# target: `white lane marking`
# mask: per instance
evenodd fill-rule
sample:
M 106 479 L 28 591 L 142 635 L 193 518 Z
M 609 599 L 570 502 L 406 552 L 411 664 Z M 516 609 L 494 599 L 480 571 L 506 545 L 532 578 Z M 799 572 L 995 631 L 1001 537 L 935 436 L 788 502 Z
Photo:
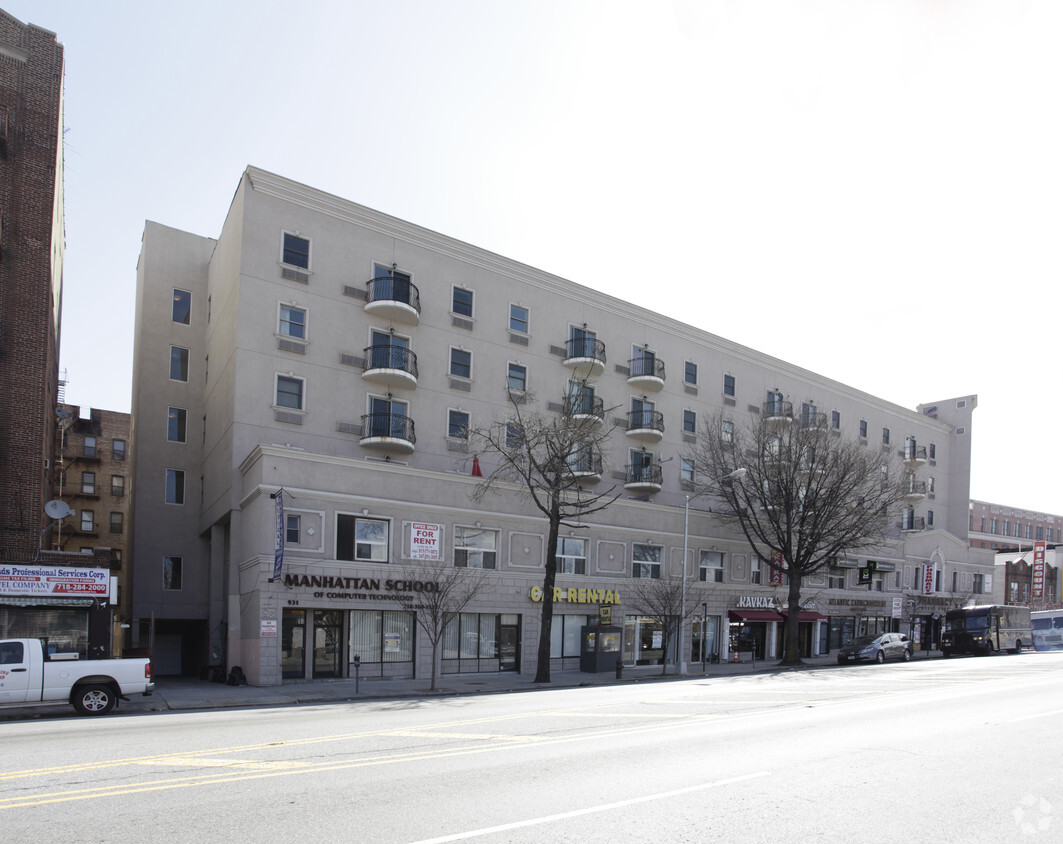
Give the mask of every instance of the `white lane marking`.
M 643 803 L 725 786 L 771 775 L 769 771 L 760 771 L 727 779 L 714 781 L 656 794 L 648 795 L 617 802 L 531 819 L 419 841 L 413 844 L 443 844 L 526 827 L 570 819 L 576 817 L 623 808 Z
M 1009 719 L 1004 723 L 1015 723 L 1045 717 L 1054 716 L 1063 713 L 1063 710 L 1055 710 L 1053 711 L 1045 712 L 1028 715 L 1010 719 Z

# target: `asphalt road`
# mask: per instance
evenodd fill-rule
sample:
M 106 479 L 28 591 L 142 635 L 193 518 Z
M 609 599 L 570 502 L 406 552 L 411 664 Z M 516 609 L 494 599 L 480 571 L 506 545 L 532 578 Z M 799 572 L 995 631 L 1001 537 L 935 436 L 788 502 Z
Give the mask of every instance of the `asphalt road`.
M 423 842 L 828 841 L 1058 841 L 1063 839 L 1059 723 L 1063 710 L 1063 653 L 939 660 L 519 694 L 201 712 L 148 712 L 117 718 L 70 718 L 0 724 L 0 831 L 9 841 L 295 841 Z

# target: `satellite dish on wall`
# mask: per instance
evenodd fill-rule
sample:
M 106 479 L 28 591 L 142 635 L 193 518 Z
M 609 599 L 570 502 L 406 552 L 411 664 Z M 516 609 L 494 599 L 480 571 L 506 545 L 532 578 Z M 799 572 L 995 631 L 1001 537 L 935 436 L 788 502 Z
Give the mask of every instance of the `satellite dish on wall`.
M 71 414 L 62 407 L 57 407 L 55 411 L 56 415 L 60 420 L 64 420 L 70 417 Z
M 69 506 L 66 502 L 57 499 L 47 502 L 44 508 L 44 512 L 51 518 L 56 520 L 68 517 L 74 515 L 74 511 Z

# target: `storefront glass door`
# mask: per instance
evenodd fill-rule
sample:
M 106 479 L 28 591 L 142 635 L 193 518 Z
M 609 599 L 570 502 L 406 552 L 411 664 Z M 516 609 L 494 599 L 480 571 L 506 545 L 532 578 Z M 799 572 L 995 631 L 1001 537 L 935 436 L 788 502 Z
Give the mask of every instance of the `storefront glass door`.
M 282 638 L 281 657 L 282 679 L 301 679 L 305 677 L 306 625 L 306 611 L 299 609 L 284 609 L 282 619 Z
M 676 646 L 675 635 L 670 638 L 667 656 L 663 648 L 663 627 L 659 621 L 648 617 L 630 615 L 625 617 L 624 638 L 624 663 L 628 665 L 659 665 L 667 658 L 667 662 L 675 662 Z
M 314 610 L 314 647 L 313 678 L 338 678 L 343 676 L 341 667 L 343 652 L 342 621 L 342 612 L 337 610 Z

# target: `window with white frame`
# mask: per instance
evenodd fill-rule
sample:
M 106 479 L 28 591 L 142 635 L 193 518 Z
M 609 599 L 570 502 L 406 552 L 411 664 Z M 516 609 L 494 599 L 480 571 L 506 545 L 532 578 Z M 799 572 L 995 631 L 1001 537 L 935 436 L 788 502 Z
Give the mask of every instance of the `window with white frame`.
M 168 442 L 181 443 L 186 443 L 186 422 L 187 412 L 185 408 L 171 407 L 168 408 L 167 429 L 167 438 Z
M 722 583 L 724 580 L 724 556 L 722 552 L 712 551 L 701 551 L 700 558 L 700 581 L 712 583 Z
M 452 312 L 457 315 L 471 318 L 473 315 L 473 291 L 455 286 L 452 292 Z
M 94 495 L 96 491 L 95 482 L 96 477 L 95 472 L 82 472 L 81 489 L 81 493 L 87 495 Z
M 457 525 L 454 529 L 454 566 L 483 569 L 495 569 L 498 543 L 498 531 Z
M 750 580 L 751 584 L 761 584 L 762 570 L 762 560 L 760 556 L 756 554 L 751 554 L 751 575 Z
M 832 566 L 828 568 L 828 589 L 844 589 L 846 584 L 846 569 Z
M 83 447 L 82 456 L 87 457 L 96 457 L 97 443 L 96 437 L 86 435 L 83 439 Z
M 687 360 L 684 364 L 684 382 L 692 386 L 697 385 L 698 371 L 698 365 L 695 363 Z
M 695 479 L 695 461 L 691 458 L 681 458 L 680 467 L 680 479 L 682 483 L 693 484 Z
M 452 439 L 466 440 L 468 437 L 468 433 L 470 425 L 470 414 L 464 411 L 452 409 L 448 411 L 448 421 L 447 436 Z
M 386 520 L 360 517 L 342 513 L 337 515 L 336 546 L 336 559 L 342 560 L 388 563 L 390 522 Z
M 190 325 L 191 296 L 191 292 L 173 288 L 172 316 L 171 316 L 172 322 L 186 325 Z
M 647 544 L 633 543 L 632 558 L 633 562 L 632 577 L 640 579 L 659 579 L 661 575 L 661 563 L 663 556 L 663 547 Z
M 734 422 L 730 420 L 721 420 L 721 442 L 727 445 L 733 445 L 734 439 Z
M 984 594 L 984 574 L 974 574 L 973 577 L 972 592 L 975 594 Z
M 580 575 L 586 575 L 586 540 L 580 538 L 564 537 L 559 537 L 558 541 L 556 559 L 557 573 L 561 574 Z
M 310 241 L 297 235 L 285 232 L 283 235 L 282 262 L 291 266 L 309 270 L 310 262 Z
M 304 410 L 304 398 L 305 380 L 301 378 L 290 376 L 276 375 L 276 393 L 275 406 L 300 410 Z
M 723 394 L 726 396 L 734 397 L 736 385 L 735 376 L 725 374 L 723 377 Z
M 449 375 L 465 379 L 471 378 L 471 368 L 472 352 L 470 351 L 458 348 L 450 348 L 450 354 Z
M 529 309 L 519 305 L 511 304 L 509 316 L 509 330 L 523 334 L 527 334 L 529 330 Z
M 279 307 L 279 316 L 278 331 L 280 335 L 302 340 L 306 340 L 306 325 L 307 311 L 302 308 L 282 303 Z
M 507 373 L 507 387 L 510 391 L 519 392 L 525 392 L 527 388 L 527 367 L 523 365 L 512 362 L 508 364 Z
M 697 421 L 696 412 L 692 410 L 686 409 L 683 412 L 683 433 L 690 435 L 696 435 Z
M 170 348 L 170 357 L 169 376 L 170 380 L 184 382 L 188 382 L 189 362 L 189 349 L 171 345 Z
M 299 544 L 301 535 L 301 516 L 297 514 L 285 514 L 285 544 Z
M 179 505 L 183 505 L 185 500 L 185 472 L 181 470 L 169 468 L 165 470 L 165 503 Z
M 115 534 L 119 534 L 123 533 L 124 525 L 124 517 L 122 512 L 116 511 L 112 511 L 110 514 L 110 533 Z
M 840 412 L 836 410 L 831 410 L 831 428 L 834 430 L 840 430 Z
M 163 581 L 162 588 L 165 590 L 178 590 L 182 589 L 183 574 L 183 558 L 180 556 L 163 556 Z
M 860 420 L 858 427 L 858 436 L 862 439 L 867 439 L 868 431 L 868 424 L 866 420 Z
M 125 460 L 126 454 L 126 444 L 125 440 L 119 439 L 114 439 L 112 442 L 112 458 L 117 461 L 121 461 Z
M 94 511 L 85 509 L 80 511 L 80 530 L 84 532 L 94 532 Z

